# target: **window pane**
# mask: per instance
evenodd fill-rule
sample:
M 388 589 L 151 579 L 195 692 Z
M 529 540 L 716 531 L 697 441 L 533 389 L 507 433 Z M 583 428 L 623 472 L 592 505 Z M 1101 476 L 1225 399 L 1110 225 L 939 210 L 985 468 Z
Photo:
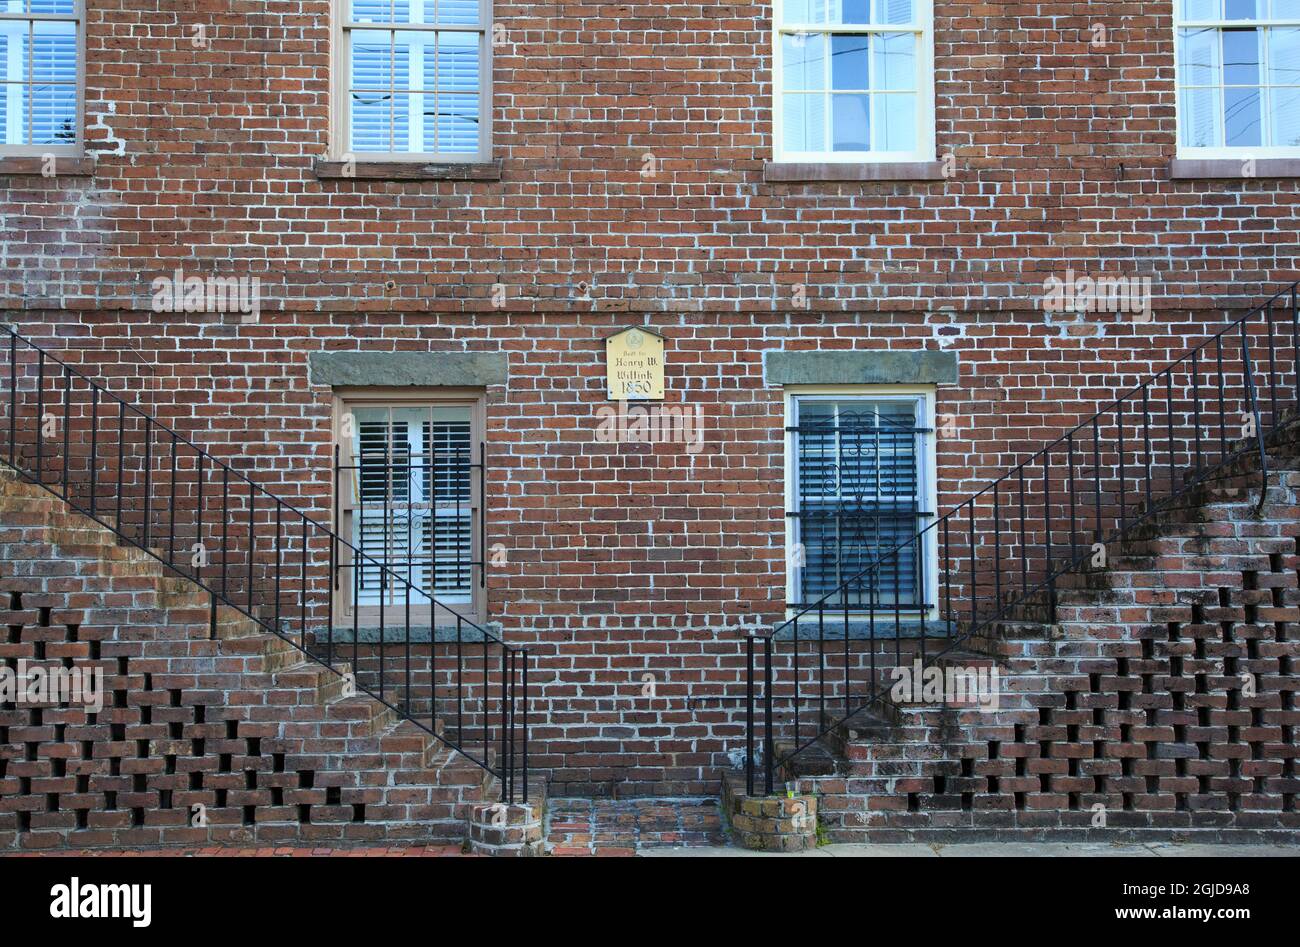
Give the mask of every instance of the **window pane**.
M 437 23 L 441 25 L 475 25 L 479 23 L 480 10 L 478 0 L 438 0 L 437 9 Z
M 75 84 L 77 77 L 77 48 L 75 23 L 63 21 L 35 21 L 33 25 L 32 77 L 34 82 L 67 83 Z
M 1300 89 L 1288 88 L 1272 90 L 1272 100 L 1273 120 L 1271 145 L 1278 147 L 1300 147 Z
M 913 151 L 917 148 L 916 135 L 917 96 L 913 94 L 878 94 L 873 97 L 875 102 L 876 148 L 882 151 Z
M 351 85 L 354 89 L 388 89 L 392 87 L 392 50 L 391 33 L 384 31 L 357 30 L 352 32 Z
M 1279 29 L 1269 30 L 1269 82 L 1274 85 L 1300 85 L 1300 29 Z
M 1285 20 L 1289 20 L 1300 19 L 1300 0 L 1273 0 L 1272 9 L 1272 15 L 1274 19 Z
M 437 35 L 437 81 L 436 88 L 442 91 L 477 92 L 480 86 L 479 57 L 479 34 L 466 32 L 442 32 Z
M 1181 18 L 1185 21 L 1217 21 L 1220 17 L 1221 7 L 1221 0 L 1180 0 L 1181 6 Z
M 1258 89 L 1229 88 L 1224 90 L 1225 117 L 1224 122 L 1226 147 L 1258 146 L 1262 144 L 1262 133 L 1260 93 Z
M 868 24 L 870 20 L 870 5 L 869 0 L 830 0 L 829 9 L 829 22 L 842 25 Z
M 434 108 L 438 151 L 448 153 L 473 153 L 477 151 L 479 142 L 478 99 L 476 95 L 449 94 L 444 92 L 438 94 L 436 103 L 428 102 Z
M 350 148 L 354 151 L 391 151 L 391 96 L 379 93 L 354 93 L 351 99 L 351 139 Z
M 352 0 L 351 19 L 356 22 L 377 23 L 392 22 L 392 0 Z
M 468 503 L 470 499 L 470 475 L 472 462 L 470 436 L 470 407 L 449 407 L 431 408 L 431 421 L 424 424 L 426 441 L 430 444 L 427 450 L 432 460 L 432 485 L 428 493 L 441 502 L 457 502 Z
M 1189 147 L 1219 147 L 1223 143 L 1220 128 L 1220 92 L 1218 88 L 1183 89 L 1180 94 L 1179 117 L 1183 145 Z
M 72 85 L 39 85 L 31 87 L 32 125 L 32 145 L 70 145 L 76 143 L 76 87 Z
M 0 22 L 0 62 L 4 68 L 3 78 L 9 83 L 0 87 L 0 127 L 3 131 L 3 143 L 13 145 L 28 144 L 26 86 L 19 84 L 28 77 L 28 25 L 22 22 Z
M 906 25 L 914 22 L 913 0 L 875 0 L 875 23 L 885 25 Z
M 27 22 L 11 21 L 0 21 L 0 67 L 5 82 L 25 82 L 28 77 L 29 29 Z
M 825 22 L 827 11 L 827 0 L 784 0 L 783 13 L 783 22 L 789 24 L 809 24 Z
M 392 136 L 392 150 L 401 152 L 420 151 L 419 142 L 412 142 L 412 128 L 419 130 L 420 120 L 421 98 L 419 94 L 397 93 L 394 97 Z M 412 117 L 414 109 L 414 121 Z
M 782 36 L 783 82 L 785 91 L 820 90 L 825 88 L 825 63 L 826 35 L 806 33 Z
M 392 35 L 393 52 L 392 61 L 393 87 L 397 90 L 419 88 L 411 79 L 421 76 L 421 68 L 426 40 L 426 34 L 422 32 L 404 31 L 395 31 Z
M 1179 47 L 1179 80 L 1183 86 L 1195 86 L 1218 85 L 1220 81 L 1220 60 L 1219 31 L 1211 29 L 1182 30 Z
M 1226 0 L 1225 9 L 1225 20 L 1253 20 L 1257 18 L 1258 8 L 1263 5 L 1256 2 L 1257 0 Z
M 1224 84 L 1231 86 L 1254 86 L 1260 83 L 1259 29 L 1231 29 L 1223 31 Z
M 866 91 L 870 88 L 868 53 L 869 39 L 867 35 L 834 35 L 832 39 L 832 89 L 845 91 L 852 90 Z
M 71 14 L 75 13 L 74 0 L 3 0 L 0 4 L 0 11 L 14 13 L 53 14 Z
M 910 91 L 916 89 L 916 67 L 915 52 L 916 40 L 914 34 L 900 34 L 896 35 L 877 35 L 873 42 L 875 54 L 875 89 L 898 90 Z
M 833 107 L 833 126 L 834 138 L 832 151 L 871 151 L 870 141 L 869 96 L 856 94 L 837 94 L 832 97 Z
M 783 98 L 783 142 L 785 150 L 795 152 L 820 152 L 826 150 L 826 132 L 825 95 L 819 94 L 786 94 Z

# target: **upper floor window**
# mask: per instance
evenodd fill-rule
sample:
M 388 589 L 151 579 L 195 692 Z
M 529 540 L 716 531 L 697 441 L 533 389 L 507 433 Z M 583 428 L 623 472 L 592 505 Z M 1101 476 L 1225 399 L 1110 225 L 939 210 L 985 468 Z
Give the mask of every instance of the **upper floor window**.
M 1294 154 L 1300 147 L 1300 0 L 1175 0 L 1179 142 L 1179 152 L 1204 157 L 1236 157 L 1248 148 L 1250 154 Z
M 81 0 L 0 0 L 0 63 L 4 76 L 0 91 L 0 153 L 12 155 L 70 154 L 79 150 L 81 138 L 79 110 Z
M 490 159 L 490 38 L 488 34 L 490 0 L 339 0 L 342 6 L 336 75 L 340 151 L 365 160 L 409 159 L 464 162 Z
M 775 159 L 782 162 L 934 161 L 934 104 L 932 0 L 774 0 L 775 36 L 774 64 Z

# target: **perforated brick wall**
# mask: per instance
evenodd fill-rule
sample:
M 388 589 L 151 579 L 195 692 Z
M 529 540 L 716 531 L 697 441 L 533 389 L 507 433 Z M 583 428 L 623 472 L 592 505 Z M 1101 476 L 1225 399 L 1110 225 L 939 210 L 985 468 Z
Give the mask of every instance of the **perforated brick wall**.
M 102 672 L 102 702 L 5 700 L 0 706 L 0 848 L 82 848 L 294 842 L 463 841 L 471 804 L 494 799 L 498 786 L 484 771 L 365 695 L 348 697 L 340 675 L 307 661 L 293 646 L 223 609 L 217 639 L 210 638 L 206 598 L 141 553 L 114 544 L 112 535 L 33 486 L 20 484 L 0 476 L 0 662 L 7 674 L 75 668 Z
M 801 779 L 796 785 L 819 794 L 824 827 L 833 841 L 968 840 L 975 837 L 1293 839 L 1300 828 L 1300 759 L 1297 660 L 1300 656 L 1300 476 L 1295 459 L 1276 458 L 1270 498 L 1260 517 L 1246 489 L 1210 491 L 1210 504 L 1166 520 L 1127 546 L 1109 569 L 1088 574 L 1061 591 L 1057 627 L 1020 624 L 989 645 L 1004 661 L 999 706 L 982 711 L 921 705 L 904 708 L 898 726 L 847 739 L 842 773 Z
M 505 351 L 511 382 L 488 390 L 489 543 L 501 543 L 509 560 L 489 577 L 488 615 L 536 660 L 537 761 L 577 792 L 706 792 L 741 737 L 732 708 L 741 691 L 741 626 L 780 615 L 785 601 L 782 393 L 762 384 L 761 352 L 778 348 L 945 348 L 961 356 L 960 384 L 938 389 L 938 408 L 956 427 L 939 441 L 940 508 L 947 508 L 1088 413 L 1296 275 L 1298 192 L 1295 179 L 1174 180 L 1173 25 L 1168 3 L 935 2 L 937 159 L 951 154 L 952 177 L 930 182 L 772 184 L 763 180 L 772 147 L 770 5 L 495 5 L 493 124 L 500 181 L 384 181 L 317 177 L 330 135 L 327 0 L 218 0 L 181 11 L 155 0 L 92 2 L 86 34 L 88 174 L 0 174 L 0 300 L 8 320 L 324 523 L 331 519 L 329 390 L 308 383 L 306 355 L 325 350 Z M 703 408 L 705 447 L 598 443 L 596 408 L 604 406 L 602 338 L 621 327 L 645 323 L 666 335 L 669 402 Z M 180 268 L 188 275 L 260 278 L 261 322 L 150 312 L 151 282 Z M 1050 314 L 1039 309 L 1045 278 L 1077 275 L 1151 277 L 1155 316 Z M 641 698 L 646 673 L 658 684 L 654 702 Z

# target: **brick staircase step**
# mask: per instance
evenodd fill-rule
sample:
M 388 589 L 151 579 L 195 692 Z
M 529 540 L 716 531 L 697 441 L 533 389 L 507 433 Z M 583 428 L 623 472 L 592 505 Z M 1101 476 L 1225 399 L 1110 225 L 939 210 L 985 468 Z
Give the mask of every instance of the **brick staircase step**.
M 0 722 L 11 743 L 0 750 L 0 849 L 299 842 L 371 843 L 381 840 L 462 841 L 470 812 L 500 786 L 495 776 L 438 738 L 446 732 L 440 720 L 423 729 L 363 692 L 344 697 L 348 662 L 322 667 L 290 641 L 229 605 L 218 607 L 215 640 L 210 636 L 211 598 L 202 589 L 33 484 L 23 484 L 0 470 L 0 659 L 86 660 L 97 650 L 110 696 L 109 711 L 96 720 L 75 706 L 62 712 L 58 726 L 30 727 L 26 710 L 18 727 L 0 711 Z M 190 825 L 191 805 L 204 805 L 209 824 L 202 828 Z M 41 749 L 33 758 L 24 744 Z

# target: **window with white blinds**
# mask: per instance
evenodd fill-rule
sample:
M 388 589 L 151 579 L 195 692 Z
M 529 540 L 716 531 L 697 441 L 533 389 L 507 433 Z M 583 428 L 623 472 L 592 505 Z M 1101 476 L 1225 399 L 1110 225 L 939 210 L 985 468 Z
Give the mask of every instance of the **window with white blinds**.
M 346 127 L 345 150 L 357 157 L 400 158 L 406 156 L 449 161 L 487 160 L 489 156 L 489 0 L 340 0 L 344 9 L 341 26 L 344 113 L 339 117 Z
M 774 0 L 775 43 L 774 54 L 775 157 L 777 161 L 847 161 L 934 160 L 932 0 Z
M 812 603 L 833 592 L 832 603 L 845 605 L 845 596 L 836 591 L 882 556 L 886 556 L 874 581 L 857 584 L 847 592 L 847 604 L 856 609 L 897 605 L 915 609 L 924 604 L 925 543 L 913 541 L 934 511 L 926 509 L 929 432 L 924 426 L 925 403 L 923 398 L 807 396 L 793 399 L 792 450 L 792 536 L 801 554 L 795 555 L 793 605 Z
M 1179 153 L 1205 157 L 1300 153 L 1300 0 L 1174 0 L 1177 49 L 1177 90 Z
M 477 512 L 474 503 L 473 476 L 476 464 L 471 407 L 454 405 L 415 407 L 357 407 L 352 410 L 354 436 L 350 447 L 351 463 L 345 466 L 352 476 L 342 513 L 350 540 L 364 557 L 353 578 L 356 603 L 361 607 L 405 607 L 405 584 L 391 579 L 394 575 L 445 604 L 472 602 L 474 570 L 474 529 Z M 412 602 L 413 606 L 427 606 L 427 599 Z
M 0 131 L 4 135 L 0 150 L 11 154 L 72 153 L 80 146 L 79 95 L 79 68 L 81 16 L 81 0 L 0 0 L 0 62 L 4 72 L 0 95 Z

